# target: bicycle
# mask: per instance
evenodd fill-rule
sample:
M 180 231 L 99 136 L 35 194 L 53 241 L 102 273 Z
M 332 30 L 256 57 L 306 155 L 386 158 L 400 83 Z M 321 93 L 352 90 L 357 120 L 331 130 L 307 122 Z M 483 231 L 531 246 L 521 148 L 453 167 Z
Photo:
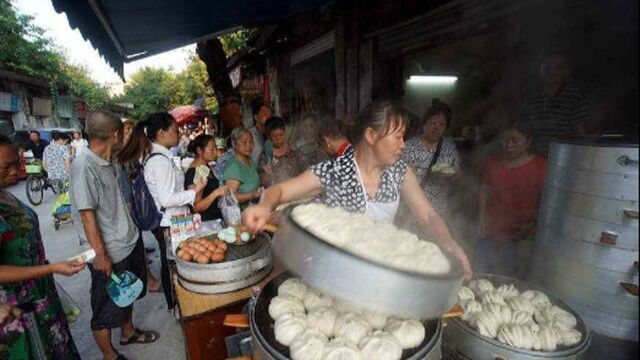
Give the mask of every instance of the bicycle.
M 32 205 L 36 206 L 42 203 L 45 189 L 52 189 L 53 193 L 57 196 L 58 192 L 43 170 L 41 162 L 38 160 L 31 160 L 26 165 L 26 172 L 28 176 L 26 182 L 25 189 L 27 198 Z

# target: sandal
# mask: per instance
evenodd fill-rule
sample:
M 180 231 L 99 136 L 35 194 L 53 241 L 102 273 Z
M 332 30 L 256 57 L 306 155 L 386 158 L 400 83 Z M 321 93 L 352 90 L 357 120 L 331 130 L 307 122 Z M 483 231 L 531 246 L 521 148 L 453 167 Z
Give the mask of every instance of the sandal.
M 143 331 L 136 328 L 130 337 L 126 340 L 120 340 L 120 345 L 124 346 L 132 344 L 147 344 L 155 342 L 159 337 L 159 333 L 152 331 Z
M 117 353 L 117 357 L 113 359 L 116 360 L 128 360 L 128 358 L 127 358 L 123 355 L 119 353 Z

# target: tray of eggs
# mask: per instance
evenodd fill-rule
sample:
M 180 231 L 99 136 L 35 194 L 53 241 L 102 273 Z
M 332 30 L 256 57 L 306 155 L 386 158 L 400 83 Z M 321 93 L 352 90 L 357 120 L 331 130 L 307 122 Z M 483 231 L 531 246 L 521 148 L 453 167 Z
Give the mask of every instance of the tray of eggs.
M 226 250 L 227 252 L 227 243 L 218 239 L 216 240 L 198 239 L 184 240 L 178 245 L 178 249 L 175 255 L 182 260 L 201 264 L 218 263 L 224 261 Z

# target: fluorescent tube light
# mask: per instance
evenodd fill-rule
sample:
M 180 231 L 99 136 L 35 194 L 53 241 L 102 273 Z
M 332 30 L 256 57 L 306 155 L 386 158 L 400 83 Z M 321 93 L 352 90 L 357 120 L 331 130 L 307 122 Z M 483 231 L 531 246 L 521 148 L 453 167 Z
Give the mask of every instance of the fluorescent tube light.
M 441 85 L 452 85 L 458 80 L 458 76 L 433 76 L 417 75 L 413 75 L 409 77 L 409 82 L 417 84 Z

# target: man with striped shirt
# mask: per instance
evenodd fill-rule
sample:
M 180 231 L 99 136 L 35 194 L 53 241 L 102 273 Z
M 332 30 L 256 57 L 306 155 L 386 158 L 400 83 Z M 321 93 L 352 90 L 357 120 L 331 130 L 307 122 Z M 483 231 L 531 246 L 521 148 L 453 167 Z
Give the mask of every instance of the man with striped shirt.
M 530 97 L 526 100 L 522 110 L 521 121 L 526 124 L 532 130 L 533 140 L 531 151 L 536 154 L 547 157 L 551 141 L 556 138 L 567 136 L 584 134 L 586 126 L 591 120 L 591 109 L 586 97 L 573 86 L 567 83 L 571 68 L 569 59 L 565 54 L 553 53 L 546 57 L 541 66 L 540 70 L 543 86 L 542 92 Z

